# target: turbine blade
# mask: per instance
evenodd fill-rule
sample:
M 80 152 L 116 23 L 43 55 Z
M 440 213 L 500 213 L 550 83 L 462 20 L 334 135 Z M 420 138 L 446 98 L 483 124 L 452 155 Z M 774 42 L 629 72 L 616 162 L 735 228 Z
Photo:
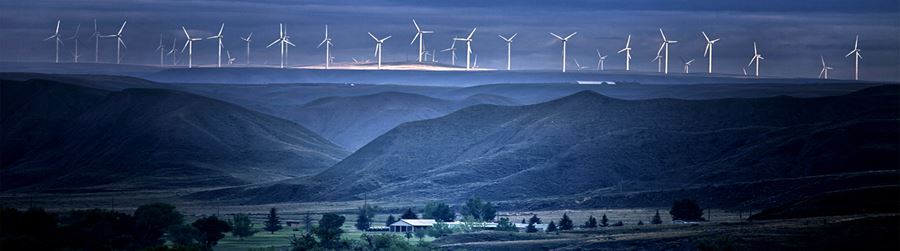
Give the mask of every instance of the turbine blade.
M 320 47 L 327 42 L 327 38 L 326 40 L 322 40 L 322 42 L 320 42 L 316 48 L 319 48 Z
M 658 51 L 657 56 L 659 56 L 662 52 L 662 51 L 666 45 L 666 44 L 664 41 L 661 45 L 659 50 Z
M 706 57 L 710 48 L 711 44 L 708 43 L 704 50 L 703 56 L 705 57 L 705 55 Z
M 421 32 L 421 30 L 416 21 L 414 20 L 416 19 L 412 19 L 413 22 L 416 29 L 417 29 L 417 33 Z
M 567 40 L 577 34 L 577 32 L 574 32 L 572 33 L 566 37 L 564 38 Z
M 560 40 L 564 40 L 563 38 L 551 32 L 550 34 Z
M 182 54 L 191 42 L 192 44 L 191 40 L 187 40 L 183 47 L 183 49 L 181 50 Z
M 630 46 L 631 34 L 629 34 L 627 39 L 626 46 L 624 47 L 628 48 Z
M 222 23 L 222 24 L 219 31 L 217 35 L 217 37 L 221 37 L 222 35 L 222 34 L 224 27 L 224 23 Z
M 659 30 L 661 34 L 662 38 L 663 41 L 667 41 L 667 39 L 664 34 L 663 30 L 660 28 Z
M 857 51 L 855 50 L 854 50 L 850 52 L 844 57 L 848 57 Z
M 122 31 L 123 33 L 124 28 L 127 23 L 127 20 L 123 22 L 122 27 L 121 25 L 119 32 L 118 30 L 117 35 L 121 35 Z
M 509 38 L 510 41 L 514 39 L 517 35 L 519 33 L 516 33 Z
M 190 37 L 187 31 L 186 30 L 186 29 L 183 25 L 182 29 L 183 28 L 184 33 L 186 36 L 189 41 L 190 39 Z
M 379 41 L 376 37 L 377 36 L 375 36 L 370 32 L 368 32 L 368 35 L 372 38 L 374 39 L 372 40 Z
M 705 38 L 707 42 L 711 42 L 709 38 L 705 32 L 701 32 L 704 37 Z
M 474 27 L 472 31 L 467 38 L 467 40 L 471 40 L 473 35 L 474 35 L 474 33 L 477 29 L 477 27 Z
M 498 35 L 500 38 L 508 42 L 509 40 L 505 37 L 501 35 Z
M 411 44 L 413 44 L 418 38 L 421 34 L 422 33 L 418 32 L 416 34 L 410 43 Z
M 383 42 L 392 37 L 392 35 L 388 35 L 390 36 L 384 38 L 384 39 L 381 40 L 381 42 Z
M 276 45 L 275 44 L 280 42 L 281 41 L 280 37 L 279 39 L 277 39 L 271 43 L 267 46 L 265 47 L 268 48 L 272 46 L 272 45 Z
M 284 40 L 284 42 L 292 46 L 296 47 L 296 45 L 287 40 Z
M 55 34 L 58 34 L 59 33 L 59 29 L 61 21 L 62 20 L 58 20 L 57 25 L 55 30 Z

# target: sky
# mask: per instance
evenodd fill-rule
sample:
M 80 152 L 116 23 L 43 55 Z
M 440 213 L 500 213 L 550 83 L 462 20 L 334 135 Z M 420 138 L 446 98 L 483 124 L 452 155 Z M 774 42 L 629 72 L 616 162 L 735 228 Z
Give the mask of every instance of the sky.
M 0 61 L 52 61 L 55 53 L 53 42 L 42 40 L 53 34 L 57 19 L 62 21 L 61 34 L 65 37 L 73 36 L 76 25 L 81 25 L 79 48 L 82 62 L 94 60 L 94 40 L 87 39 L 93 31 L 93 19 L 97 20 L 99 32 L 106 35 L 115 33 L 124 20 L 129 21 L 123 33 L 126 46 L 121 58 L 127 64 L 159 64 L 157 49 L 161 35 L 167 52 L 175 38 L 177 50 L 184 46 L 183 26 L 194 36 L 210 37 L 225 23 L 223 44 L 241 64 L 246 60 L 246 45 L 239 38 L 253 32 L 251 59 L 254 64 L 278 64 L 279 54 L 278 46 L 265 47 L 278 37 L 278 24 L 283 22 L 297 47 L 290 48 L 289 65 L 323 64 L 325 49 L 316 47 L 323 38 L 325 24 L 329 25 L 334 45 L 333 54 L 338 63 L 373 58 L 374 42 L 365 32 L 371 32 L 380 37 L 392 35 L 383 47 L 383 61 L 415 60 L 418 43 L 410 44 L 415 32 L 413 17 L 424 29 L 436 31 L 425 36 L 426 48 L 440 50 L 450 47 L 453 37 L 465 35 L 477 26 L 472 43 L 480 67 L 502 69 L 506 64 L 506 43 L 497 36 L 518 33 L 512 45 L 512 64 L 514 69 L 560 69 L 562 44 L 548 33 L 565 34 L 579 32 L 568 44 L 569 68 L 574 69 L 574 58 L 584 66 L 597 67 L 597 50 L 608 57 L 604 64 L 607 69 L 624 69 L 624 54 L 615 54 L 624 46 L 627 35 L 632 34 L 632 70 L 656 72 L 657 64 L 649 61 L 655 57 L 661 41 L 659 29 L 663 29 L 669 39 L 679 41 L 670 46 L 669 72 L 682 72 L 682 60 L 697 59 L 691 66 L 692 72 L 704 71 L 708 64 L 702 53 L 706 45 L 700 31 L 722 40 L 715 44 L 714 72 L 739 74 L 753 55 L 753 41 L 757 43 L 763 58 L 760 68 L 761 76 L 816 78 L 821 70 L 820 55 L 833 69 L 829 75 L 833 78 L 852 78 L 853 58 L 844 56 L 852 50 L 855 36 L 859 34 L 861 54 L 860 78 L 864 80 L 900 81 L 900 0 L 829 0 L 807 1 L 761 0 L 637 0 L 629 1 L 595 0 L 548 1 L 510 0 L 405 1 L 401 0 L 351 1 L 286 1 L 282 0 L 226 1 L 201 0 L 117 1 L 40 0 L 26 1 L 2 0 L 0 6 Z M 216 63 L 216 41 L 204 40 L 194 43 L 194 63 L 206 65 Z M 115 62 L 115 40 L 100 39 L 100 61 Z M 74 43 L 69 39 L 60 50 L 61 61 L 71 61 Z M 457 64 L 465 64 L 464 44 L 458 44 Z M 449 62 L 449 53 L 437 52 L 437 61 Z

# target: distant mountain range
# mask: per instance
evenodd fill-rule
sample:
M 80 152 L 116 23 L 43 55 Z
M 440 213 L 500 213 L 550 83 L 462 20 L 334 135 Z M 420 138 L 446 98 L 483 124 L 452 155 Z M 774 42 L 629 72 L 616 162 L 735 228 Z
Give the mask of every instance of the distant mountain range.
M 4 191 L 20 191 L 158 189 L 229 186 L 263 182 L 314 174 L 330 166 L 347 155 L 346 151 L 300 125 L 221 101 L 173 90 L 157 89 L 130 89 L 111 91 L 66 84 L 54 81 L 34 79 L 26 81 L 3 80 L 0 85 L 1 102 L 0 125 L 2 129 L 2 187 Z
M 599 191 L 647 191 L 709 185 L 716 185 L 878 170 L 896 170 L 900 165 L 896 153 L 900 151 L 900 87 L 893 85 L 869 88 L 843 96 L 812 98 L 773 97 L 769 98 L 695 100 L 658 99 L 634 101 L 618 100 L 587 91 L 544 103 L 513 107 L 486 105 L 472 106 L 439 118 L 402 124 L 374 140 L 337 164 L 315 176 L 282 182 L 280 188 L 305 192 L 290 196 L 268 197 L 264 187 L 245 189 L 248 200 L 258 202 L 285 200 L 336 200 L 359 199 L 364 191 L 369 198 L 439 198 L 451 200 L 475 196 L 497 200 L 519 200 L 538 198 L 589 195 Z M 231 190 L 228 197 L 237 198 L 240 191 Z

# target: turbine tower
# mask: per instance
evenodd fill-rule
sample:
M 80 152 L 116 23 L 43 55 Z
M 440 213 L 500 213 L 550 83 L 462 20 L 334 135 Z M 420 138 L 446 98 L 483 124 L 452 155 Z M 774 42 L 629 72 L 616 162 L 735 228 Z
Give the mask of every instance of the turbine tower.
M 329 70 L 331 58 L 330 46 L 331 47 L 334 45 L 331 43 L 331 39 L 328 34 L 328 27 L 326 24 L 325 29 L 325 37 L 320 44 L 316 47 L 318 48 L 322 46 L 324 43 L 326 51 L 326 55 L 325 68 Z
M 660 27 L 659 31 L 660 29 L 661 36 L 663 41 L 661 46 L 658 52 L 658 56 L 665 48 L 664 67 L 664 74 L 668 74 L 669 45 L 673 43 L 677 43 L 677 41 L 672 40 L 668 40 L 664 34 L 663 30 Z
M 661 73 L 662 71 L 662 60 L 660 59 L 664 58 L 659 54 L 656 54 L 658 55 L 649 62 L 657 62 L 658 64 L 658 73 Z
M 759 60 L 764 59 L 764 58 L 758 51 L 757 46 L 755 41 L 754 44 L 754 55 L 751 59 L 749 65 L 748 63 L 748 67 L 754 64 L 755 61 L 755 76 L 759 77 Z
M 474 27 L 472 31 L 467 37 L 468 38 L 454 38 L 455 41 L 465 41 L 467 47 L 466 56 L 466 69 L 469 70 L 473 68 L 470 65 L 470 60 L 472 53 L 471 42 L 473 41 L 472 38 L 474 34 L 474 33 L 477 29 L 477 27 Z
M 709 61 L 708 66 L 708 73 L 712 74 L 713 64 L 713 45 L 721 39 L 719 38 L 711 40 L 710 39 L 705 32 L 701 32 L 705 39 L 706 39 L 707 43 L 706 47 L 704 51 L 704 56 L 708 56 Z
M 499 37 L 505 41 L 506 41 L 507 45 L 508 53 L 507 66 L 507 70 L 510 70 L 511 68 L 511 45 L 512 41 L 517 35 L 517 33 L 516 33 L 508 38 L 507 38 L 501 35 L 498 35 Z
M 828 72 L 833 69 L 832 67 L 828 67 L 826 64 L 823 56 L 820 56 L 820 57 L 822 64 L 822 70 L 820 71 L 819 78 L 822 78 L 824 75 L 824 79 L 828 80 Z
M 277 43 L 279 43 L 281 48 L 281 57 L 280 68 L 284 68 L 284 66 L 286 54 L 287 45 L 294 46 L 296 46 L 294 44 L 289 41 L 289 36 L 286 35 L 286 30 L 283 25 L 284 24 L 279 24 L 279 37 L 265 48 L 268 48 Z
M 89 38 L 90 40 L 91 38 L 95 39 L 95 63 L 99 62 L 99 42 L 101 35 L 98 30 L 96 19 L 94 19 L 94 31 Z
M 162 34 L 160 34 L 159 45 L 156 49 L 155 51 L 159 51 L 160 53 L 160 66 L 163 66 L 164 64 L 164 52 L 165 54 L 164 46 L 162 40 Z
M 249 65 L 250 63 L 250 44 L 252 40 L 251 40 L 253 33 L 251 32 L 246 38 L 242 37 L 241 38 L 246 44 L 246 64 Z
M 219 31 L 217 35 L 205 38 L 208 39 L 216 39 L 218 40 L 218 44 L 217 49 L 218 49 L 217 58 L 217 67 L 221 67 L 221 52 L 224 47 L 223 43 L 222 42 L 223 37 L 222 33 L 224 28 L 224 23 L 222 23 L 222 24 Z
M 185 49 L 188 49 L 189 61 L 189 68 L 192 68 L 192 45 L 194 41 L 199 41 L 203 39 L 201 38 L 191 38 L 183 25 L 183 30 L 186 36 L 186 42 L 182 50 L 180 51 L 183 53 Z
M 78 59 L 80 58 L 81 54 L 79 54 L 78 47 L 79 36 L 80 30 L 80 23 L 76 28 L 75 32 L 71 37 L 64 39 L 67 40 L 74 40 L 74 49 L 75 49 L 73 54 L 74 62 L 78 64 Z
M 681 58 L 681 60 L 684 64 L 684 72 L 685 74 L 689 74 L 690 72 L 690 66 L 695 60 L 696 59 L 692 59 L 688 61 L 685 61 L 684 58 Z
M 858 38 L 859 36 L 857 35 L 855 40 L 854 49 L 848 53 L 845 57 L 845 58 L 850 56 L 851 55 L 855 54 L 854 58 L 855 58 L 854 79 L 855 80 L 859 80 L 858 70 L 859 68 L 859 61 L 862 57 L 860 54 L 861 50 L 858 47 Z
M 432 31 L 424 31 L 420 28 L 414 18 L 412 20 L 417 31 L 417 32 L 410 44 L 412 44 L 418 39 L 419 43 L 418 60 L 419 64 L 423 62 L 423 58 L 425 51 L 424 38 L 424 34 L 430 34 L 434 32 Z
M 575 35 L 578 33 L 574 32 L 564 38 L 557 35 L 551 32 L 550 34 L 558 39 L 563 42 L 562 43 L 563 47 L 562 48 L 562 72 L 566 72 L 566 57 L 567 41 Z
M 625 47 L 626 48 L 624 48 L 617 52 L 618 53 L 626 52 L 626 71 L 629 71 L 630 69 L 631 49 L 633 48 L 630 48 L 630 42 L 631 36 L 629 33 L 627 40 Z
M 101 37 L 112 38 L 116 38 L 117 42 L 117 57 L 116 64 L 119 64 L 121 60 L 120 51 L 121 51 L 121 47 L 125 47 L 127 50 L 127 47 L 122 39 L 123 38 L 122 34 L 125 26 L 127 24 L 127 20 L 125 21 L 124 21 L 118 32 L 115 34 L 103 36 Z
M 455 52 L 456 50 L 455 45 L 456 41 L 455 38 L 452 42 L 451 47 L 443 50 L 441 52 L 451 51 L 451 64 L 455 66 L 455 62 L 456 56 Z
M 55 63 L 59 63 L 59 45 L 63 43 L 59 33 L 59 29 L 61 21 L 59 19 L 57 23 L 56 29 L 53 35 L 43 40 L 46 41 L 52 39 L 54 39 L 55 46 L 56 50 Z
M 176 57 L 175 53 L 177 52 L 177 48 L 176 46 L 177 42 L 177 38 L 173 38 L 173 45 L 170 50 L 166 55 L 172 55 L 172 64 L 173 66 L 176 65 Z
M 381 69 L 382 57 L 382 46 L 383 42 L 392 37 L 390 35 L 384 38 L 380 39 L 379 39 L 374 35 L 370 32 L 369 33 L 370 37 L 375 40 L 376 44 L 375 51 L 375 57 L 377 57 L 378 67 L 379 71 Z
M 597 70 L 600 71 L 604 70 L 604 62 L 608 55 L 600 55 L 602 54 L 598 51 L 600 50 L 596 50 L 598 57 L 598 61 Z

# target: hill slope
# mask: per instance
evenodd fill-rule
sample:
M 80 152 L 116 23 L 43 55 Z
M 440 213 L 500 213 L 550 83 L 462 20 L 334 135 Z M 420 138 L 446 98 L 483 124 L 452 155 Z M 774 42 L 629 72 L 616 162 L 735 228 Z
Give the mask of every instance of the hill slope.
M 249 110 L 229 103 L 177 91 L 157 89 L 127 89 L 115 92 L 75 86 L 47 80 L 30 80 L 25 82 L 2 81 L 2 122 L 3 190 L 40 190 L 84 188 L 99 189 L 161 189 L 231 185 L 262 182 L 313 174 L 335 163 L 348 154 L 334 144 L 297 124 Z

